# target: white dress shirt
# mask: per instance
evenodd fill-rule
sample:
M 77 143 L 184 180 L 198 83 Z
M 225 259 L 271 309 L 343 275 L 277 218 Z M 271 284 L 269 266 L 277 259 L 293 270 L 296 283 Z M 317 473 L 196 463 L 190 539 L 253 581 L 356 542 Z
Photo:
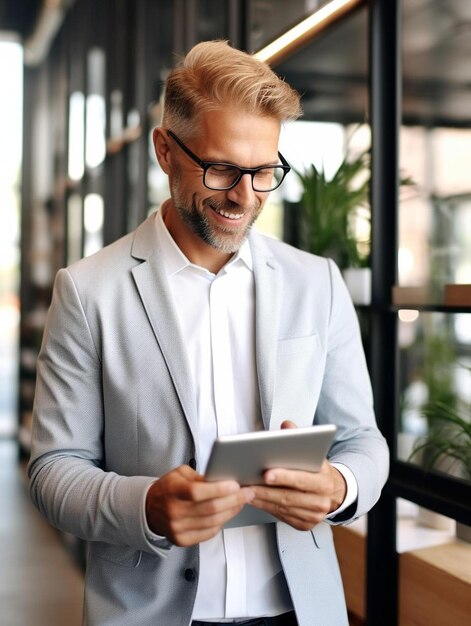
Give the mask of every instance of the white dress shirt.
M 163 258 L 191 369 L 198 416 L 198 472 L 204 473 L 213 441 L 217 436 L 264 429 L 261 417 L 255 360 L 255 289 L 251 254 L 248 242 L 243 243 L 238 253 L 215 275 L 204 268 L 191 264 L 178 247 L 165 226 L 161 209 L 156 216 L 158 243 Z M 293 608 L 277 550 L 274 523 L 240 528 L 224 529 L 213 538 L 200 544 L 200 566 L 198 587 L 193 615 L 193 619 L 233 622 L 235 619 L 278 615 Z M 337 514 L 357 498 L 357 484 L 350 469 L 336 465 L 347 481 L 347 497 Z

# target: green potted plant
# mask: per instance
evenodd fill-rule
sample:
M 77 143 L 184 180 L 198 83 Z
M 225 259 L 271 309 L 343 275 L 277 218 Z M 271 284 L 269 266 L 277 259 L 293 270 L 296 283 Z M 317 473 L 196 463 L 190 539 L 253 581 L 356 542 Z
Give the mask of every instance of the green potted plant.
M 425 456 L 428 470 L 441 463 L 440 469 L 447 470 L 457 469 L 461 475 L 471 481 L 471 405 L 463 405 L 462 409 L 453 407 L 438 401 L 434 406 L 430 405 L 423 411 L 430 424 L 429 431 L 424 439 L 418 442 L 414 450 L 414 455 L 421 451 L 429 453 Z M 466 408 L 469 415 L 465 414 Z
M 302 173 L 295 170 L 302 184 L 303 190 L 300 214 L 300 235 L 302 247 L 315 254 L 332 257 L 342 269 L 348 267 L 364 267 L 368 265 L 369 251 L 369 239 L 364 242 L 364 248 L 360 249 L 353 227 L 354 212 L 361 207 L 364 209 L 364 218 L 369 222 L 368 192 L 369 188 L 369 151 L 365 151 L 352 159 L 345 157 L 332 178 L 328 180 L 323 169 L 319 169 L 313 164 Z M 362 180 L 354 184 L 361 174 Z
M 300 246 L 310 252 L 322 256 L 333 258 L 342 270 L 353 299 L 357 303 L 368 303 L 371 283 L 369 265 L 370 243 L 370 221 L 369 198 L 370 168 L 370 151 L 366 150 L 352 157 L 348 151 L 332 178 L 327 178 L 324 170 L 312 164 L 302 172 L 295 170 L 302 184 L 303 192 L 300 209 Z M 357 227 L 360 220 L 363 226 L 364 238 L 359 238 Z M 350 272 L 353 267 L 356 271 Z
M 412 452 L 411 458 L 422 457 L 422 464 L 426 470 L 437 469 L 448 473 L 452 472 L 458 476 L 471 481 L 471 403 L 453 396 L 449 401 L 444 401 L 440 398 L 430 399 L 422 409 L 423 414 L 427 419 L 428 425 L 428 433 L 418 441 Z M 457 523 L 457 536 L 471 542 L 471 527 Z M 471 368 L 462 364 L 461 366 L 471 373 Z
M 424 345 L 424 369 L 421 375 L 428 389 L 428 396 L 420 411 L 427 421 L 427 433 L 416 442 L 410 458 L 421 459 L 422 465 L 428 470 L 433 468 L 445 471 L 455 470 L 465 477 L 471 480 L 471 405 L 468 399 L 462 397 L 455 388 L 456 368 L 458 366 L 463 374 L 471 373 L 471 367 L 457 361 L 457 356 L 449 336 L 443 331 L 430 337 Z
M 301 182 L 303 191 L 299 211 L 299 231 L 300 247 L 314 254 L 332 258 L 342 270 L 354 302 L 358 304 L 368 304 L 370 300 L 371 285 L 370 258 L 370 216 L 369 193 L 371 175 L 370 166 L 370 149 L 354 154 L 347 148 L 344 158 L 331 178 L 327 178 L 323 168 L 317 168 L 313 163 L 302 172 L 294 169 Z M 400 185 L 413 184 L 409 178 L 403 178 Z

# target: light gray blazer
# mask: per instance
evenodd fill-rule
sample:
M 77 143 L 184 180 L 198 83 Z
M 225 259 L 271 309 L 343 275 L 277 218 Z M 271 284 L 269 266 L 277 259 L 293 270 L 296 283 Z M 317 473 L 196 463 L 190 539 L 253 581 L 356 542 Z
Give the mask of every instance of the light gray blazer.
M 32 500 L 54 526 L 89 541 L 85 597 L 84 623 L 96 626 L 189 626 L 198 580 L 189 580 L 188 570 L 198 571 L 199 547 L 182 548 L 151 542 L 145 532 L 144 504 L 147 487 L 160 475 L 198 456 L 195 399 L 186 355 L 156 242 L 155 226 L 152 215 L 133 233 L 58 273 L 39 360 L 31 459 L 29 467 Z M 371 391 L 355 312 L 335 264 L 253 232 L 250 236 L 256 288 L 256 358 L 263 421 L 267 429 L 277 429 L 287 417 L 302 426 L 314 423 L 335 423 L 338 430 L 329 460 L 344 463 L 354 472 L 359 488 L 358 502 L 341 519 L 348 522 L 367 512 L 377 500 L 388 472 L 388 452 L 373 415 Z M 321 523 L 312 531 L 300 532 L 283 523 L 276 523 L 279 553 L 300 626 L 344 626 L 348 625 L 341 582 L 329 524 Z

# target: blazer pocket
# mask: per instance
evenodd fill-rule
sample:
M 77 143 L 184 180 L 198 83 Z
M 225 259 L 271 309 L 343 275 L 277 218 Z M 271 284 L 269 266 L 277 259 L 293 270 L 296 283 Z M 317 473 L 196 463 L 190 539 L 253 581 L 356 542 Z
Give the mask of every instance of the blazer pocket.
M 90 542 L 89 547 L 89 554 L 120 565 L 128 567 L 137 567 L 141 560 L 142 552 L 134 549 L 128 546 L 121 546 L 110 544 L 103 542 Z
M 284 356 L 300 354 L 306 352 L 311 352 L 317 349 L 319 345 L 319 337 L 317 333 L 309 336 L 283 339 L 278 341 L 278 356 Z
M 324 365 L 321 340 L 319 334 L 313 334 L 307 336 L 283 339 L 278 341 L 276 358 L 275 379 L 271 419 L 273 424 L 281 423 L 281 421 L 288 419 L 292 420 L 299 426 L 306 426 L 312 424 L 318 399 Z
M 321 522 L 314 527 L 311 531 L 314 541 L 317 547 L 321 549 L 331 545 L 333 540 L 332 535 L 332 531 L 330 526 L 324 522 Z

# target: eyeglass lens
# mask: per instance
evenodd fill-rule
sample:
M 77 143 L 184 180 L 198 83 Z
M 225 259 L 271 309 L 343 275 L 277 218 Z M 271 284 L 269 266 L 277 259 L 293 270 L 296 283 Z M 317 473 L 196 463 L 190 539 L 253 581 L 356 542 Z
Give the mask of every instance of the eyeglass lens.
M 237 183 L 241 177 L 241 171 L 239 168 L 221 164 L 210 165 L 205 174 L 204 184 L 208 187 L 217 190 L 229 189 Z M 260 169 L 252 175 L 252 184 L 254 191 L 270 191 L 278 187 L 283 179 L 285 173 L 282 167 L 273 166 L 275 167 L 265 167 Z

